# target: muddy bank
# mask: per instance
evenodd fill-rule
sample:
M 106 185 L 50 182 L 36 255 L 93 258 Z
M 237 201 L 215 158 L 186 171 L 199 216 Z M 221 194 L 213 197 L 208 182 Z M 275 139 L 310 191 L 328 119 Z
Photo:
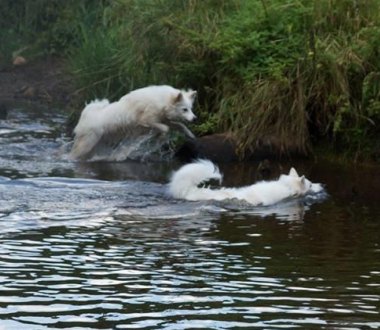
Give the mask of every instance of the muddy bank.
M 65 106 L 70 103 L 74 94 L 74 89 L 70 75 L 66 72 L 63 60 L 55 57 L 49 57 L 27 61 L 26 63 L 18 65 L 9 64 L 0 71 L 0 103 L 3 113 L 7 103 L 14 101 L 26 101 L 53 104 L 58 104 Z

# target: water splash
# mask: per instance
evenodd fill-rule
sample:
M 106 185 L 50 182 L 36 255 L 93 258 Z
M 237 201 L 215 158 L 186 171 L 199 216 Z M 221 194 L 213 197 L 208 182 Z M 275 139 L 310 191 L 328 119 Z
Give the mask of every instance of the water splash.
M 145 162 L 150 161 L 156 162 L 159 161 L 168 161 L 173 159 L 175 152 L 173 138 L 173 134 L 162 134 L 155 130 L 142 127 L 133 127 L 123 131 L 122 134 L 110 136 L 101 140 L 99 144 L 96 146 L 88 160 L 91 161 L 117 161 L 119 162 L 129 160 Z

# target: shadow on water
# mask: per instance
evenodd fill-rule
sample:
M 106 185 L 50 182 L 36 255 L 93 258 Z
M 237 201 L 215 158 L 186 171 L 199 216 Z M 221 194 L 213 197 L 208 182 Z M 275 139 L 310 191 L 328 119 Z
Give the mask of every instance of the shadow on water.
M 275 177 L 293 167 L 314 181 L 326 184 L 328 195 L 292 200 L 270 207 L 253 208 L 235 201 L 215 202 L 185 202 L 171 199 L 166 193 L 167 176 L 180 165 L 174 162 L 69 162 L 61 152 L 70 141 L 62 132 L 66 116 L 60 112 L 20 105 L 14 108 L 0 123 L 0 327 L 4 329 L 179 329 L 279 329 L 376 329 L 380 327 L 378 306 L 380 299 L 379 193 L 380 179 L 378 168 L 345 166 L 326 161 L 318 162 L 272 163 L 264 174 L 256 162 L 221 165 L 227 186 L 244 185 L 267 177 Z

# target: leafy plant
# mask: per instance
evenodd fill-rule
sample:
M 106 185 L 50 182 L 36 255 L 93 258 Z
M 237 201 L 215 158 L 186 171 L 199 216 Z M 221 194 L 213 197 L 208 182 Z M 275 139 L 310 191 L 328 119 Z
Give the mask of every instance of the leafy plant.
M 22 17 L 15 33 L 23 38 L 32 30 L 32 35 L 39 35 L 39 45 L 53 52 L 69 55 L 69 66 L 83 99 L 106 96 L 114 100 L 130 90 L 150 84 L 171 84 L 181 88 L 193 88 L 199 92 L 197 111 L 202 121 L 197 130 L 198 134 L 227 131 L 237 139 L 241 155 L 255 148 L 258 142 L 270 137 L 278 142 L 283 153 L 291 148 L 307 153 L 315 143 L 325 140 L 359 154 L 367 149 L 365 141 L 378 139 L 379 102 L 380 42 L 380 0 L 330 0 L 154 0 L 76 1 L 38 0 L 28 3 L 5 1 L 11 14 Z M 13 38 L 18 47 L 24 43 Z

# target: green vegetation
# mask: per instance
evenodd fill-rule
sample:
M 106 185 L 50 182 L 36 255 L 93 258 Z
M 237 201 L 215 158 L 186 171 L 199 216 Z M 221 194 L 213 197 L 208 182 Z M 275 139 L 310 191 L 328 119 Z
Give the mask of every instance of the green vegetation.
M 305 153 L 315 144 L 326 143 L 344 153 L 358 156 L 375 155 L 380 146 L 378 122 L 380 117 L 380 0 L 195 0 L 189 1 L 171 0 L 57 1 L 52 0 L 18 1 L 1 1 L 6 6 L 7 20 L 1 19 L 0 32 L 5 31 L 10 21 L 17 21 L 13 28 L 8 30 L 9 42 L 0 39 L 0 53 L 8 54 L 26 45 L 31 47 L 30 40 L 38 40 L 33 44 L 36 50 L 59 54 L 68 58 L 69 67 L 84 99 L 106 96 L 114 100 L 132 89 L 151 84 L 171 84 L 178 87 L 190 87 L 199 91 L 197 112 L 201 114 L 202 123 L 198 127 L 198 134 L 228 131 L 237 138 L 241 154 L 255 147 L 257 140 L 274 137 L 286 152 L 290 145 Z
M 34 57 L 54 53 L 64 55 L 68 54 L 68 49 L 79 42 L 77 26 L 81 18 L 79 9 L 83 7 L 85 3 L 91 1 L 59 0 L 1 0 L 0 5 L 0 68 L 9 65 L 13 56 L 21 54 L 30 57 Z

